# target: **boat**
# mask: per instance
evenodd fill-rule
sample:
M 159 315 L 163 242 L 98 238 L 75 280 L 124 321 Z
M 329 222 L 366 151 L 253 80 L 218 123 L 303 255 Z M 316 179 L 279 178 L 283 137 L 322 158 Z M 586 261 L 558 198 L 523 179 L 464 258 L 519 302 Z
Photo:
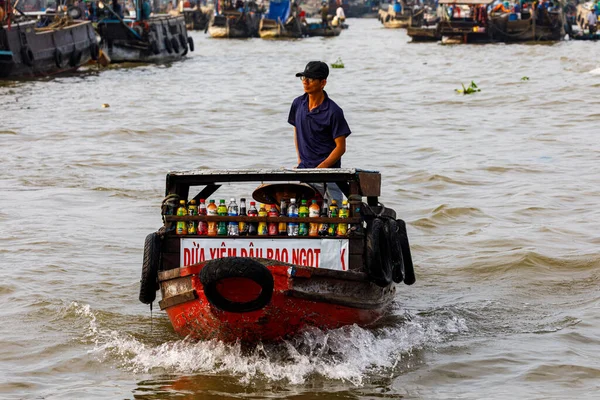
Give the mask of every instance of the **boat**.
M 407 35 L 411 38 L 412 42 L 433 42 L 441 40 L 442 37 L 437 26 L 438 25 L 426 27 L 425 26 L 415 27 L 411 26 L 407 27 Z
M 526 8 L 521 11 L 520 15 L 513 13 L 499 12 L 490 14 L 488 26 L 492 37 L 495 41 L 506 42 L 549 41 L 560 41 L 565 35 L 565 19 L 561 8 L 537 10 L 533 10 Z
M 377 18 L 379 6 L 380 2 L 376 0 L 357 0 L 355 1 L 351 1 L 347 3 L 347 7 L 344 7 L 344 10 L 346 18 Z M 346 6 L 346 3 L 342 4 Z
M 493 39 L 489 30 L 487 13 L 486 8 L 495 0 L 439 0 L 439 5 L 442 17 L 438 23 L 438 29 L 441 36 L 443 44 L 484 43 L 490 43 Z M 476 11 L 472 14 L 468 13 L 470 8 Z M 481 11 L 479 14 L 477 10 Z
M 195 30 L 206 31 L 213 16 L 214 12 L 212 7 L 194 7 L 192 8 L 183 8 L 183 13 L 186 24 L 186 30 Z
M 594 6 L 594 2 L 588 2 L 579 4 L 575 7 L 572 3 L 567 6 L 567 24 L 565 24 L 568 30 L 569 38 L 576 40 L 592 40 L 594 41 L 600 39 L 600 33 L 596 32 L 592 33 L 589 32 L 588 15 Z
M 178 335 L 198 340 L 218 339 L 227 342 L 276 341 L 291 337 L 310 326 L 326 330 L 353 324 L 368 328 L 385 314 L 394 298 L 399 283 L 414 284 L 415 278 L 405 223 L 396 217 L 395 211 L 379 202 L 381 179 L 379 172 L 344 168 L 336 169 L 242 169 L 171 171 L 166 176 L 166 195 L 162 208 L 164 225 L 157 231 L 148 235 L 145 240 L 139 299 L 143 304 L 152 304 L 156 299 L 156 290 L 161 291 L 160 309 L 166 312 L 174 330 Z M 282 200 L 321 198 L 309 183 L 335 182 L 349 199 L 349 218 L 322 217 L 300 218 L 283 217 L 175 215 L 177 206 L 181 202 L 208 198 L 225 184 L 260 186 L 253 193 L 253 198 L 259 202 L 277 204 Z M 191 221 L 249 223 L 349 223 L 347 236 L 216 236 L 178 235 L 177 223 L 184 227 Z
M 214 16 L 208 27 L 208 33 L 214 38 L 242 38 L 257 37 L 261 14 L 253 11 L 226 10 L 219 14 Z
M 298 17 L 291 14 L 291 0 L 272 0 L 269 4 L 269 11 L 265 18 L 261 19 L 258 32 L 260 37 L 264 39 L 293 38 L 301 38 L 304 34 L 304 28 Z
M 402 28 L 406 28 L 412 24 L 412 10 L 406 7 L 403 10 L 400 14 L 396 13 L 393 9 L 393 5 L 390 4 L 387 11 L 380 9 L 378 13 L 378 18 L 385 28 L 394 29 Z
M 319 36 L 324 37 L 328 37 L 339 36 L 344 28 L 340 25 L 336 26 L 329 26 L 324 27 L 322 23 L 318 22 L 308 23 L 304 26 L 304 32 L 306 36 L 310 37 Z
M 49 14 L 41 13 L 37 16 L 29 16 L 11 7 L 10 2 L 0 2 L 0 78 L 19 78 L 51 75 L 75 70 L 92 59 L 97 60 L 100 52 L 96 36 L 91 22 L 73 18 L 71 12 L 56 14 Z
M 112 10 L 108 4 L 101 3 L 102 10 L 106 10 L 107 14 L 98 21 L 96 30 L 101 38 L 101 49 L 110 59 L 112 63 L 131 62 L 160 63 L 168 63 L 182 59 L 190 51 L 194 51 L 194 43 L 192 38 L 188 37 L 184 15 L 175 15 L 159 14 L 155 16 L 143 17 L 143 13 L 150 14 L 146 10 L 142 10 L 141 0 L 136 2 L 135 18 L 122 18 Z

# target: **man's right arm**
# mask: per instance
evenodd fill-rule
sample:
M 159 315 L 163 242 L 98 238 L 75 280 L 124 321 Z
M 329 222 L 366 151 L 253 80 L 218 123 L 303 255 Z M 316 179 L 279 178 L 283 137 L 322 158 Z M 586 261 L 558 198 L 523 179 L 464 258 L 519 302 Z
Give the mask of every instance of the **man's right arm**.
M 301 163 L 301 161 L 298 148 L 297 134 L 296 127 L 294 127 L 294 139 L 297 156 L 297 165 L 298 167 Z

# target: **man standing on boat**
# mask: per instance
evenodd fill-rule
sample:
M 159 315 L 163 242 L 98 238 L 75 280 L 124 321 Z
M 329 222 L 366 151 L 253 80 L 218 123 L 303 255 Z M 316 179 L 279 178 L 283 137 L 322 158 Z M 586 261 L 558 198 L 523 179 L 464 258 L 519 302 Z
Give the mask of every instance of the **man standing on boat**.
M 294 128 L 294 137 L 298 160 L 297 168 L 341 168 L 341 158 L 346 149 L 346 137 L 350 135 L 351 131 L 344 117 L 343 110 L 332 100 L 328 96 L 324 89 L 326 85 L 329 69 L 326 63 L 319 61 L 311 61 L 306 66 L 304 71 L 295 75 L 301 78 L 305 94 L 294 99 L 289 114 L 288 121 Z M 335 183 L 328 183 L 326 193 L 327 197 L 341 202 L 343 195 Z M 314 185 L 323 195 L 325 191 L 322 186 Z

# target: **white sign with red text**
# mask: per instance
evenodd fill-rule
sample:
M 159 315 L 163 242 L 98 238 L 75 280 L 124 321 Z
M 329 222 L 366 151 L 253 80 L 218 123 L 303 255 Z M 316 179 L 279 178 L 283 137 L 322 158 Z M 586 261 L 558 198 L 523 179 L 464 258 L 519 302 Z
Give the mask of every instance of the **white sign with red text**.
M 277 239 L 213 238 L 209 239 L 191 238 L 181 238 L 180 266 L 185 267 L 196 263 L 224 257 L 251 257 L 271 259 L 293 264 L 312 267 L 344 271 L 348 269 L 348 263 L 349 243 L 348 239 Z

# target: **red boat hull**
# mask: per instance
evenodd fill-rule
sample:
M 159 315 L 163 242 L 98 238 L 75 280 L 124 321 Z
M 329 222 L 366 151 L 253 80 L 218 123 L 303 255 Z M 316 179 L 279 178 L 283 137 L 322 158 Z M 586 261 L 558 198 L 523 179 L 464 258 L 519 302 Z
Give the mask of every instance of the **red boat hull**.
M 294 335 L 304 327 L 311 326 L 323 329 L 334 329 L 345 325 L 356 324 L 360 326 L 368 326 L 379 319 L 393 299 L 395 289 L 393 284 L 385 288 L 381 288 L 367 281 L 365 273 L 333 271 L 288 265 L 270 265 L 267 261 L 266 266 L 272 275 L 274 286 L 272 296 L 267 305 L 258 310 L 247 312 L 230 312 L 219 309 L 208 300 L 199 276 L 205 263 L 163 272 L 159 276 L 163 298 L 160 304 L 169 317 L 175 331 L 180 335 L 203 340 L 215 338 L 227 342 L 239 340 L 244 342 L 275 341 Z M 220 284 L 218 291 L 233 301 L 245 301 L 255 297 L 261 290 L 244 279 L 231 279 Z

